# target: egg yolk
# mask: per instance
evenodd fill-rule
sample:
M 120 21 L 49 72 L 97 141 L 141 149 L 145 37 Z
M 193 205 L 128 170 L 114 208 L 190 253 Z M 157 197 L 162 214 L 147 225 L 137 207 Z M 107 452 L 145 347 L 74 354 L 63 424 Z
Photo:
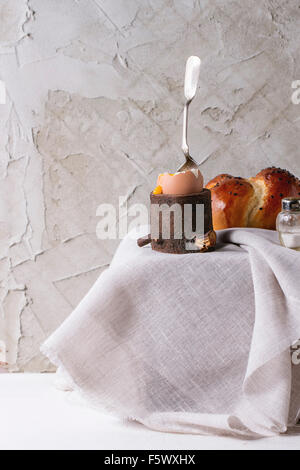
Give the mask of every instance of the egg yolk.
M 159 184 L 153 191 L 154 196 L 155 195 L 162 194 L 162 188 Z

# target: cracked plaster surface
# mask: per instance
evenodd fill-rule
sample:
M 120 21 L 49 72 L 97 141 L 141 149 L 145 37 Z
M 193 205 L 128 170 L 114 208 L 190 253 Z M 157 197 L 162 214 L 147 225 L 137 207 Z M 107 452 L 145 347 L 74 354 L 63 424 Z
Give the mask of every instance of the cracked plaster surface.
M 293 0 L 232 0 L 2 0 L 0 6 L 0 79 L 6 82 L 8 103 L 0 106 L 0 361 L 7 361 L 11 371 L 50 371 L 54 368 L 39 352 L 40 343 L 65 319 L 110 262 L 118 242 L 96 240 L 96 209 L 102 201 L 117 204 L 119 195 L 127 197 L 128 203 L 146 202 L 159 172 L 176 169 L 182 159 L 180 148 L 183 95 L 182 90 L 185 61 L 190 54 L 198 54 L 202 59 L 201 84 L 191 110 L 190 129 L 191 153 L 202 164 L 206 180 L 222 172 L 231 172 L 241 176 L 251 175 L 270 164 L 285 166 L 300 177 L 298 142 L 300 109 L 291 103 L 291 82 L 300 78 L 300 2 Z

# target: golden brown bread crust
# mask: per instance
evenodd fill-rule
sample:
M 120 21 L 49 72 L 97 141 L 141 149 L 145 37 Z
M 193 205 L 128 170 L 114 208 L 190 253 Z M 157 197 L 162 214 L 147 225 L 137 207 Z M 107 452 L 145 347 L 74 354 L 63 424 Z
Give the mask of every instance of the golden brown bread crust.
M 247 179 L 236 177 L 226 174 L 222 174 L 216 177 L 207 184 L 206 188 L 211 190 L 214 229 L 217 230 L 234 227 L 252 227 L 275 230 L 276 228 L 276 218 L 281 209 L 281 200 L 285 197 L 300 197 L 300 180 L 287 171 L 279 168 L 272 167 L 261 171 L 256 177 Z
M 225 181 L 233 178 L 231 175 L 227 174 L 221 174 L 217 176 L 209 182 L 207 183 L 206 187 L 207 189 L 211 189 L 218 185 L 218 186 Z

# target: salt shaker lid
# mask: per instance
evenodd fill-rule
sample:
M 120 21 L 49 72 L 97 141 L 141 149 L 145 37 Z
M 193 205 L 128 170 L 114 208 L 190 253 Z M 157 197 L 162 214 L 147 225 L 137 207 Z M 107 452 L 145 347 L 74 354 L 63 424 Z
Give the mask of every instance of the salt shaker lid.
M 300 198 L 296 198 L 290 197 L 288 198 L 284 198 L 282 201 L 282 206 L 283 210 L 296 211 L 300 211 Z

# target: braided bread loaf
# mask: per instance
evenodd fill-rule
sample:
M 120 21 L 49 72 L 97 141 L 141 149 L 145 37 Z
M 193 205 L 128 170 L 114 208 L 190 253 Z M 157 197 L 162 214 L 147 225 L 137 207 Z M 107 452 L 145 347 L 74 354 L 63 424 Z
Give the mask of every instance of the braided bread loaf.
M 300 180 L 287 171 L 274 167 L 263 170 L 254 177 L 247 179 L 236 177 L 226 174 L 222 174 L 216 177 L 207 184 L 206 188 L 211 190 L 212 198 L 213 224 L 215 230 L 236 227 L 253 227 L 274 230 L 276 229 L 276 219 L 278 214 L 281 210 L 281 202 L 284 197 L 300 197 Z

